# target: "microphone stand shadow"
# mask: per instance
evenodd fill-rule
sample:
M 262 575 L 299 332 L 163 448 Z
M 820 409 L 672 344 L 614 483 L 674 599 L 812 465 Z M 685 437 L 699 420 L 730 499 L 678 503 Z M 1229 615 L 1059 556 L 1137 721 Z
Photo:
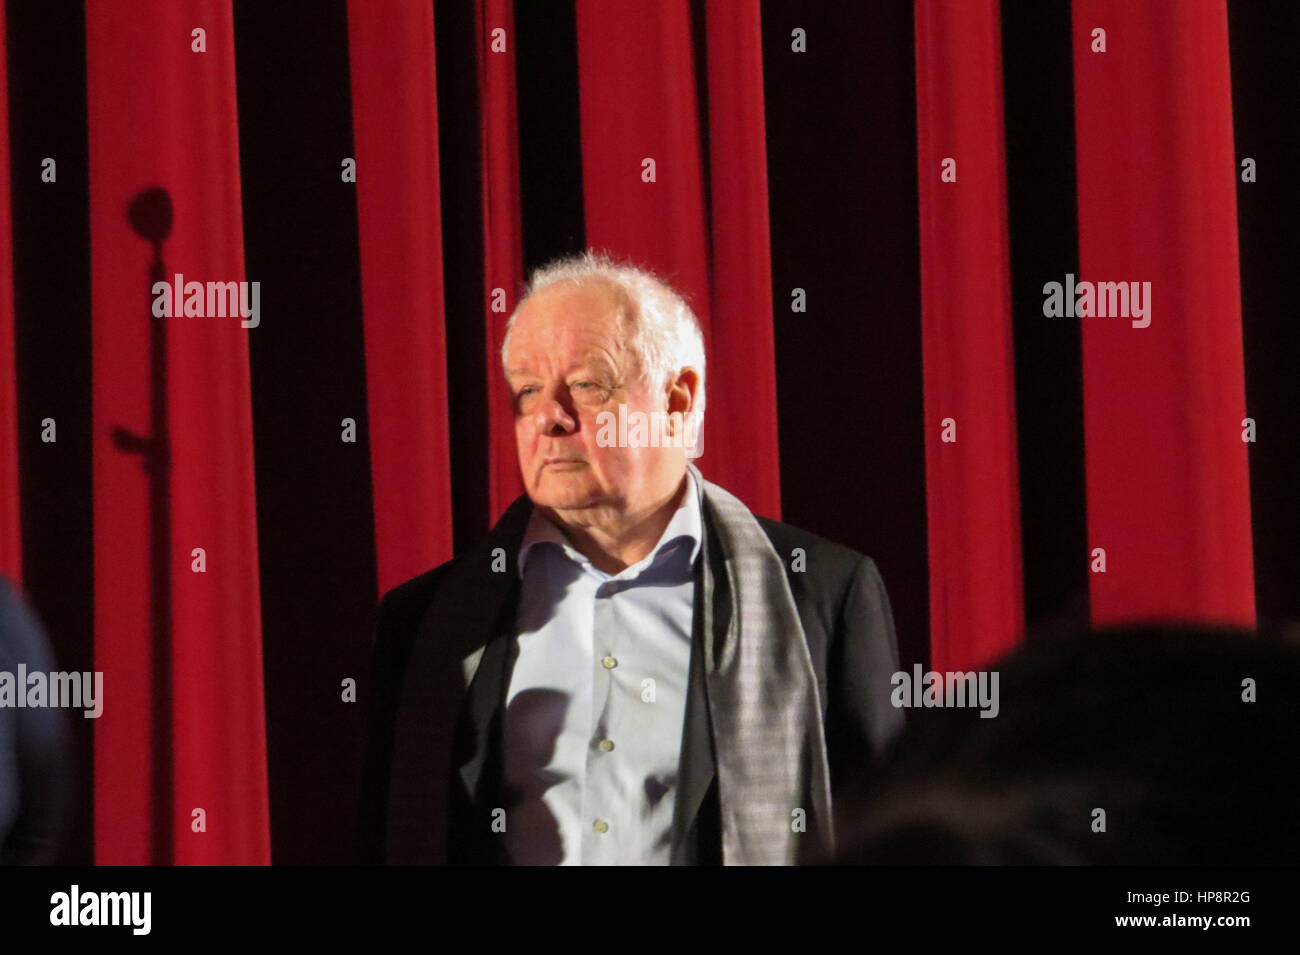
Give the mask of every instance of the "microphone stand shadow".
M 173 838 L 174 789 L 173 766 L 171 647 L 173 621 L 171 577 L 172 567 L 170 505 L 171 460 L 168 433 L 166 339 L 165 319 L 152 317 L 153 283 L 166 280 L 161 247 L 173 229 L 173 206 L 168 191 L 155 186 L 135 194 L 126 213 L 133 230 L 150 243 L 153 255 L 148 271 L 148 320 L 150 324 L 150 433 L 142 436 L 118 425 L 111 430 L 114 446 L 121 452 L 139 455 L 143 469 L 149 478 L 150 552 L 152 768 L 150 790 L 152 842 L 149 861 L 154 865 L 174 865 Z

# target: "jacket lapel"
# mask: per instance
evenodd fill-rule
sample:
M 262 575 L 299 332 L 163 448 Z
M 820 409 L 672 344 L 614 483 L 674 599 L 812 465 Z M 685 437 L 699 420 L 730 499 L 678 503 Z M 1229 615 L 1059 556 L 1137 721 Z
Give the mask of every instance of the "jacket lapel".
M 709 713 L 704 649 L 705 601 L 712 601 L 715 632 L 725 633 L 730 621 L 730 603 L 725 574 L 718 565 L 720 548 L 713 538 L 707 506 L 702 503 L 703 546 L 695 568 L 695 595 L 688 691 L 681 753 L 677 802 L 675 807 L 671 858 L 672 865 L 690 865 L 720 861 L 721 845 L 720 819 L 712 802 L 706 805 L 705 800 L 716 777 L 716 760 Z M 705 584 L 704 563 L 707 559 L 714 562 L 713 580 L 722 584 L 709 589 Z
M 505 664 L 519 583 L 515 559 L 532 506 L 526 495 L 514 502 L 480 547 L 453 563 L 422 618 L 407 667 L 395 733 L 389 803 L 388 859 L 392 863 L 421 864 L 467 861 L 489 842 L 491 818 L 479 819 L 480 810 L 490 813 L 490 801 L 483 800 L 485 786 L 496 784 L 492 755 L 496 745 L 494 727 L 504 695 Z M 450 787 L 447 768 L 454 770 Z

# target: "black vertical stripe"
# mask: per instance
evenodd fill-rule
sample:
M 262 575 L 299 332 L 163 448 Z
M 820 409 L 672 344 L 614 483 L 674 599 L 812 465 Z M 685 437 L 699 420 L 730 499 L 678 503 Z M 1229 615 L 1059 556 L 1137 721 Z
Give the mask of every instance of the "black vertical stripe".
M 353 155 L 346 5 L 340 0 L 299 8 L 274 4 L 238 4 L 234 12 L 247 279 L 261 282 L 262 324 L 247 332 L 250 340 L 273 852 L 276 864 L 354 862 L 366 707 L 341 701 L 343 679 L 353 677 L 364 688 L 377 587 L 374 547 L 355 185 L 341 181 L 342 159 Z M 357 443 L 341 441 L 341 420 L 347 416 L 357 421 Z M 361 169 L 358 177 L 384 175 L 384 169 Z
M 40 4 L 9 2 L 6 7 L 9 104 L 20 483 L 24 588 L 54 647 L 59 670 L 91 672 L 94 668 L 93 518 L 89 200 L 85 26 L 84 5 L 76 0 L 53 0 Z M 72 814 L 60 862 L 67 864 L 93 864 L 93 722 L 77 716 L 66 721 L 72 733 L 75 777 Z M 48 157 L 57 162 L 57 182 L 41 182 L 41 162 Z M 57 443 L 40 440 L 42 419 L 56 421 Z
M 878 563 L 892 602 L 904 662 L 929 662 L 929 623 L 916 139 L 913 4 L 898 0 L 852 8 L 770 0 L 762 5 L 767 141 L 783 519 L 868 554 Z M 791 292 L 796 287 L 807 291 L 807 313 L 791 313 Z M 793 53 L 791 31 L 805 29 L 808 52 Z
M 488 529 L 488 423 L 484 360 L 486 356 L 483 201 L 476 30 L 472 3 L 434 3 L 435 23 L 445 305 L 449 428 L 450 436 L 454 545 L 459 554 L 484 537 Z
M 690 0 L 693 65 L 696 90 L 696 110 L 702 189 L 702 198 L 706 227 L 705 243 L 709 251 L 708 274 L 712 282 L 713 269 L 712 228 L 707 227 L 713 222 L 710 131 L 710 112 L 708 68 L 707 18 L 705 0 Z
M 1086 623 L 1089 610 L 1081 335 L 1077 320 L 1049 319 L 1042 314 L 1044 282 L 1063 281 L 1067 271 L 1079 275 L 1072 57 L 1071 11 L 1069 4 L 1045 4 L 1037 0 L 1002 0 L 1002 57 L 1004 84 L 1009 242 L 1025 605 L 1029 640 L 1070 619 Z
M 1256 420 L 1258 440 L 1249 447 L 1249 456 L 1257 613 L 1261 624 L 1300 626 L 1300 466 L 1300 386 L 1294 366 L 1300 354 L 1300 334 L 1293 277 L 1300 258 L 1300 186 L 1296 176 L 1300 160 L 1300 7 L 1291 0 L 1232 2 L 1228 7 L 1236 166 L 1223 172 L 1235 178 L 1237 195 L 1247 415 Z M 1243 182 L 1241 163 L 1246 157 L 1256 160 L 1256 182 Z
M 544 4 L 529 0 L 515 0 L 515 42 L 524 260 L 525 274 L 554 258 L 582 251 L 585 244 L 584 203 L 582 169 L 576 14 L 574 0 Z

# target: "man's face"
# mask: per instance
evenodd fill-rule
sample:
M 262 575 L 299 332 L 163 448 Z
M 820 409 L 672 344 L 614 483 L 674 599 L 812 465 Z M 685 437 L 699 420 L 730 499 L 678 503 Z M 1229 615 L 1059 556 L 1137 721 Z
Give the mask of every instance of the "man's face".
M 624 345 L 622 313 L 631 305 L 618 287 L 599 283 L 582 287 L 563 282 L 539 292 L 526 302 L 513 325 L 507 358 L 507 377 L 514 400 L 517 449 L 526 492 L 536 505 L 553 508 L 561 518 L 584 523 L 602 513 L 634 513 L 659 503 L 677 489 L 686 465 L 681 447 L 603 447 L 597 444 L 598 416 L 603 411 L 617 416 L 619 404 L 626 404 L 628 414 L 666 410 L 669 392 L 654 389 L 642 379 L 635 355 Z

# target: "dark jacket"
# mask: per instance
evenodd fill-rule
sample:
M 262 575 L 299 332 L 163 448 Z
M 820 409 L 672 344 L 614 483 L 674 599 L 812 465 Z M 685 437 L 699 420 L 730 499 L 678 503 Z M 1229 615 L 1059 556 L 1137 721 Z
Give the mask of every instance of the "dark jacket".
M 492 810 L 502 804 L 501 725 L 511 670 L 515 610 L 521 586 L 515 560 L 533 506 L 526 496 L 515 501 L 479 547 L 389 591 L 381 602 L 372 661 L 370 724 L 362 793 L 362 862 L 482 864 L 504 863 L 503 841 L 491 832 Z M 899 669 L 897 644 L 888 597 L 873 561 L 854 551 L 779 522 L 757 518 L 783 562 L 813 662 L 822 705 L 832 797 L 862 783 L 872 761 L 903 725 L 902 711 L 890 705 L 891 675 Z M 696 614 L 672 844 L 673 864 L 715 864 L 721 862 L 721 836 L 712 736 L 708 719 L 702 666 L 701 559 L 696 561 Z M 466 690 L 461 661 L 482 651 L 471 686 Z M 730 610 L 724 599 L 716 624 L 724 627 Z M 703 516 L 706 536 L 713 532 L 707 506 Z M 717 556 L 718 546 L 703 549 Z

